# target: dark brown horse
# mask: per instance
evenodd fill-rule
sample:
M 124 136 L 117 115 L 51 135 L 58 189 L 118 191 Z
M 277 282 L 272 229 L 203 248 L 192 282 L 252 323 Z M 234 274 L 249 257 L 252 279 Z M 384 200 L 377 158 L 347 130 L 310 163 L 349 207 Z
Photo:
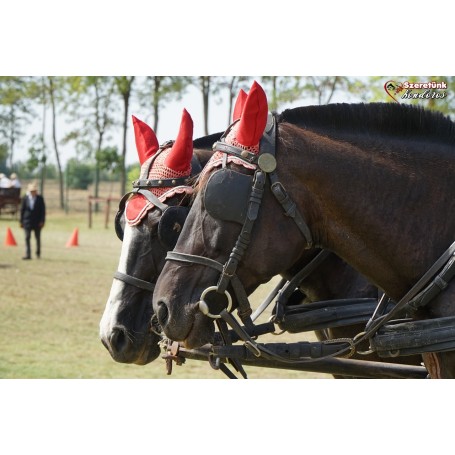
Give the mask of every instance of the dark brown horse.
M 455 229 L 455 188 L 452 181 L 455 171 L 455 127 L 452 121 L 440 114 L 400 104 L 372 104 L 315 106 L 288 110 L 277 117 L 276 171 L 272 160 L 257 166 L 282 183 L 297 209 L 283 213 L 283 208 L 267 183 L 247 247 L 242 252 L 233 251 L 241 231 L 238 222 L 212 217 L 206 208 L 208 183 L 217 169 L 209 169 L 202 177 L 190 212 L 175 248 L 178 255 L 169 258 L 158 280 L 154 295 L 154 308 L 165 334 L 171 339 L 184 341 L 188 347 L 199 346 L 212 340 L 213 324 L 200 310 L 201 295 L 215 285 L 222 292 L 212 293 L 214 301 L 227 290 L 228 273 L 220 274 L 214 267 L 195 261 L 190 267 L 191 255 L 210 259 L 226 265 L 229 258 L 241 257 L 233 271 L 248 293 L 274 276 L 293 268 L 311 245 L 333 251 L 363 274 L 395 301 L 399 301 L 453 242 Z M 251 164 L 259 150 L 258 144 L 267 122 L 267 102 L 262 90 L 256 83 L 248 112 L 226 137 L 226 143 L 238 151 L 236 156 Z M 449 282 L 443 293 L 413 316 L 417 319 L 437 318 L 454 315 L 455 309 L 451 303 L 455 293 L 455 285 Z M 455 357 L 452 352 L 423 355 L 432 377 L 455 377 Z M 227 162 L 226 168 L 236 173 L 252 175 L 253 171 L 242 165 Z M 306 229 L 296 223 L 295 212 L 300 214 Z M 229 179 L 225 179 L 225 195 L 230 190 Z

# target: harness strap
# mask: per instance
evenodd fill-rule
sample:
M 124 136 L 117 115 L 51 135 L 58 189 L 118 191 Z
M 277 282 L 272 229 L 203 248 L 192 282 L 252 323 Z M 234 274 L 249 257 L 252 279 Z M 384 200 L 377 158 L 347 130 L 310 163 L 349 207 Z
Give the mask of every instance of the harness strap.
M 157 207 L 163 212 L 168 206 L 168 205 L 160 201 L 158 197 L 154 195 L 151 191 L 145 191 L 140 188 L 136 188 L 131 191 L 131 193 L 135 193 L 143 195 L 145 198 Z
M 407 305 L 414 310 L 416 310 L 421 307 L 424 306 L 432 300 L 443 290 L 447 287 L 449 282 L 455 275 L 455 256 L 452 256 L 440 274 L 436 275 L 433 281 L 420 293 L 413 299 L 409 301 Z
M 389 321 L 411 301 L 411 299 L 415 298 L 422 289 L 431 279 L 450 259 L 455 253 L 455 241 L 450 246 L 439 258 L 432 266 L 404 296 L 395 306 L 393 309 L 383 316 L 379 317 L 375 320 L 371 319 L 367 325 L 366 330 L 359 339 L 359 342 L 371 336 L 382 326 Z M 450 273 L 452 273 L 451 269 L 452 265 L 450 268 Z
M 223 265 L 217 261 L 205 257 L 189 254 L 172 251 L 168 251 L 165 260 L 171 260 L 193 264 L 195 264 L 207 266 L 219 271 L 221 273 L 223 269 Z
M 115 278 L 126 283 L 147 291 L 153 292 L 155 288 L 155 284 L 123 273 L 118 271 L 117 270 L 114 274 L 114 278 Z
M 239 158 L 249 163 L 253 163 L 257 161 L 257 155 L 241 148 L 231 145 L 225 143 L 225 142 L 218 141 L 214 143 L 213 148 L 214 151 L 218 151 L 232 155 L 234 155 Z
M 217 284 L 217 291 L 221 293 L 225 292 L 230 282 L 231 282 L 238 299 L 238 315 L 245 325 L 250 326 L 253 324 L 251 318 L 252 310 L 245 291 L 240 281 L 235 274 L 237 268 L 250 242 L 252 229 L 255 221 L 256 221 L 264 191 L 266 176 L 263 172 L 258 170 L 255 174 L 252 190 L 250 195 L 248 211 L 241 231 L 234 247 L 231 252 L 228 260 L 224 266 L 221 275 Z
M 325 250 L 321 250 L 310 262 L 289 281 L 284 285 L 280 291 L 279 291 L 275 309 L 274 322 L 281 322 L 284 314 L 284 307 L 288 301 L 291 295 L 304 279 L 314 272 L 320 265 L 332 252 Z
M 217 285 L 219 292 L 222 293 L 226 290 L 230 279 L 234 275 L 238 265 L 250 242 L 253 225 L 257 217 L 263 194 L 263 190 L 265 182 L 265 174 L 261 171 L 256 171 L 252 191 L 250 197 L 248 210 L 244 224 L 234 247 L 223 269 L 223 271 Z
M 227 346 L 231 346 L 232 342 L 231 338 L 226 322 L 222 319 L 217 319 L 216 322 L 224 343 Z M 247 379 L 247 375 L 245 371 L 240 362 L 236 359 L 232 359 L 228 358 L 229 363 L 241 374 L 243 378 Z M 222 369 L 222 371 L 230 377 L 225 370 Z M 219 368 L 221 369 L 221 364 Z
M 311 232 L 303 216 L 297 207 L 295 203 L 290 197 L 281 182 L 279 182 L 276 173 L 273 172 L 269 174 L 271 182 L 271 189 L 274 196 L 282 206 L 285 212 L 285 215 L 292 218 L 303 235 L 307 243 L 307 249 L 313 248 L 313 241 Z
M 167 187 L 172 187 L 176 186 L 183 185 L 187 182 L 188 177 L 179 177 L 181 178 L 158 179 L 139 179 L 132 182 L 133 188 L 147 188 L 154 187 L 152 188 Z
M 246 292 L 242 284 L 237 276 L 233 274 L 230 278 L 231 285 L 237 298 L 237 302 L 239 306 L 238 311 L 239 316 L 242 320 L 248 329 L 252 328 L 253 324 L 250 318 L 251 310 Z M 165 260 L 171 260 L 210 267 L 220 272 L 223 272 L 224 265 L 212 259 L 200 256 L 189 254 L 172 251 L 168 251 Z

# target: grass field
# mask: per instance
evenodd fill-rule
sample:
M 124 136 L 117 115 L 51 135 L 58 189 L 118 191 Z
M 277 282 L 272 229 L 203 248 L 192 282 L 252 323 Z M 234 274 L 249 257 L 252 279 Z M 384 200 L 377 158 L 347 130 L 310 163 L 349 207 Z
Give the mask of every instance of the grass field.
M 117 268 L 121 245 L 114 232 L 112 223 L 105 230 L 103 210 L 94 216 L 92 228 L 88 229 L 88 218 L 82 207 L 87 207 L 87 192 L 78 192 L 72 203 L 74 209 L 67 214 L 57 208 L 55 193 L 47 189 L 48 213 L 46 225 L 42 233 L 42 256 L 40 260 L 23 261 L 25 242 L 17 220 L 6 214 L 0 215 L 0 236 L 2 244 L 0 248 L 0 378 L 168 378 L 172 379 L 193 378 L 224 379 L 223 373 L 211 369 L 205 362 L 189 360 L 182 366 L 175 366 L 172 376 L 166 376 L 164 359 L 159 358 L 147 366 L 127 365 L 114 362 L 99 340 L 98 327 L 112 282 L 112 274 Z M 324 374 L 260 368 L 245 367 L 250 378 L 328 378 L 332 376 Z M 79 246 L 70 248 L 65 247 L 75 228 L 78 228 Z M 18 246 L 4 246 L 7 227 L 12 231 Z M 264 285 L 255 294 L 252 302 L 260 302 L 270 286 Z M 281 337 L 271 336 L 263 341 L 287 341 Z M 111 220 L 116 209 L 112 207 Z M 35 241 L 32 236 L 32 252 Z

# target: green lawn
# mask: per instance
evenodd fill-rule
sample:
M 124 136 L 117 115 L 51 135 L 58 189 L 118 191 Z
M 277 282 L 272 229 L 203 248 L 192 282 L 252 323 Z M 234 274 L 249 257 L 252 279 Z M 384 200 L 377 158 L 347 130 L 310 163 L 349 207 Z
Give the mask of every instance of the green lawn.
M 159 358 L 147 366 L 127 365 L 114 362 L 99 340 L 98 327 L 111 286 L 113 273 L 117 267 L 121 245 L 114 232 L 112 225 L 105 229 L 103 212 L 94 217 L 92 229 L 88 228 L 87 214 L 81 213 L 66 215 L 56 210 L 48 214 L 47 222 L 42 234 L 42 258 L 29 261 L 20 260 L 24 253 L 24 237 L 17 221 L 6 215 L 0 216 L 0 234 L 2 243 L 0 247 L 0 378 L 168 378 L 172 379 L 193 378 L 226 378 L 221 372 L 213 370 L 204 362 L 189 359 L 183 366 L 175 366 L 171 376 L 166 375 L 164 359 Z M 245 367 L 250 378 L 323 378 L 331 376 L 323 374 L 261 368 Z M 79 246 L 70 248 L 65 246 L 76 227 L 79 232 Z M 4 246 L 7 227 L 11 228 L 18 246 Z M 268 289 L 266 285 L 256 292 L 255 300 L 259 301 Z M 34 244 L 32 237 L 32 252 Z

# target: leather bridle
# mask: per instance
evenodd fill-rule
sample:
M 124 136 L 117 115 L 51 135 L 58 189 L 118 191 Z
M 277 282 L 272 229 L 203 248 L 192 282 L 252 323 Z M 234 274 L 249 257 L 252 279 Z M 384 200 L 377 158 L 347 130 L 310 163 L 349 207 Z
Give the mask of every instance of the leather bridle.
M 191 163 L 191 172 L 189 175 L 177 178 L 161 179 L 149 179 L 148 176 L 153 165 L 158 156 L 167 149 L 173 146 L 174 141 L 170 140 L 162 144 L 159 149 L 151 159 L 147 167 L 142 171 L 139 179 L 132 182 L 133 190 L 125 194 L 119 202 L 119 208 L 115 220 L 115 230 L 120 240 L 123 240 L 123 230 L 120 224 L 120 219 L 124 212 L 127 201 L 134 195 L 139 194 L 143 196 L 150 202 L 163 214 L 170 206 L 161 201 L 157 196 L 150 191 L 152 188 L 175 187 L 187 184 L 190 177 L 194 175 L 199 174 L 202 168 L 196 156 L 193 155 Z M 153 292 L 155 287 L 155 283 L 149 282 L 122 272 L 117 270 L 114 274 L 114 278 L 130 285 L 146 291 Z
M 247 328 L 253 325 L 251 318 L 252 310 L 244 287 L 235 273 L 250 242 L 253 227 L 260 209 L 265 185 L 268 178 L 270 182 L 270 187 L 273 194 L 283 207 L 285 215 L 292 218 L 303 235 L 306 241 L 306 248 L 312 248 L 313 242 L 310 230 L 304 218 L 278 178 L 276 171 L 276 160 L 275 156 L 276 144 L 276 120 L 273 114 L 269 114 L 265 130 L 260 142 L 259 154 L 255 154 L 226 143 L 225 138 L 235 123 L 228 128 L 219 141 L 214 144 L 213 150 L 229 155 L 233 155 L 238 158 L 256 166 L 251 191 L 249 197 L 247 214 L 236 242 L 225 264 L 206 257 L 172 251 L 167 253 L 166 260 L 202 265 L 216 270 L 221 273 L 217 285 L 209 287 L 202 292 L 198 307 L 202 313 L 214 319 L 221 319 L 221 314 L 215 315 L 210 312 L 209 305 L 205 299 L 208 293 L 213 292 L 226 296 L 227 302 L 227 308 L 229 312 L 232 299 L 227 289 L 230 284 L 236 296 L 238 307 L 238 315 Z M 225 159 L 222 167 L 226 165 Z

